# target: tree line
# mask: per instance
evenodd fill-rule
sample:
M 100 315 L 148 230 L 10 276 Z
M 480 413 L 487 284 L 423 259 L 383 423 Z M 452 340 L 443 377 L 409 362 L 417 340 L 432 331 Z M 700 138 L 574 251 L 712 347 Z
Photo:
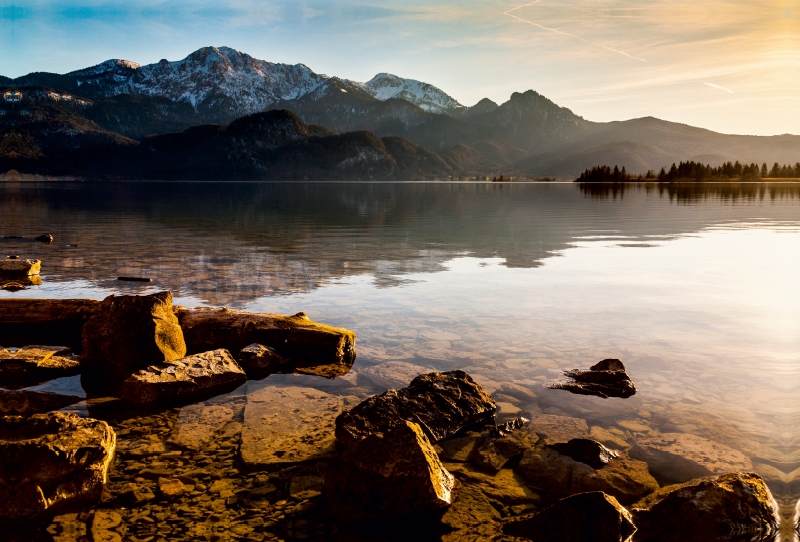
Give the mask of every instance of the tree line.
M 625 167 L 620 168 L 615 165 L 613 169 L 606 165 L 594 167 L 583 172 L 575 182 L 625 182 L 648 181 L 670 182 L 682 180 L 700 181 L 709 180 L 729 180 L 736 179 L 745 181 L 749 180 L 770 179 L 800 178 L 800 161 L 794 165 L 782 165 L 776 162 L 770 169 L 765 162 L 760 167 L 757 163 L 745 164 L 727 162 L 715 167 L 692 161 L 672 165 L 670 169 L 663 168 L 657 173 L 651 169 L 644 175 L 634 175 L 627 172 Z

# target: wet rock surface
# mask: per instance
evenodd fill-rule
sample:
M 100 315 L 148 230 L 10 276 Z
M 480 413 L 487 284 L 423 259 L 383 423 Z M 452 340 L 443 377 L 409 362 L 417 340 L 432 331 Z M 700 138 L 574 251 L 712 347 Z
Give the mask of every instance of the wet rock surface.
M 370 435 L 351 446 L 328 469 L 325 480 L 325 493 L 332 510 L 343 523 L 362 521 L 366 519 L 382 519 L 432 511 L 448 507 L 452 503 L 454 483 L 454 478 L 443 466 L 426 435 L 416 423 L 404 420 L 384 433 Z
M 600 492 L 588 492 L 565 498 L 530 518 L 525 518 L 508 522 L 502 527 L 505 533 L 536 541 L 585 542 L 626 542 L 636 531 L 631 515 L 615 498 Z
M 275 349 L 255 343 L 242 348 L 239 354 L 238 360 L 239 364 L 246 373 L 249 378 L 261 379 L 271 374 L 286 372 L 291 372 L 293 368 L 291 362 L 279 354 Z
M 41 270 L 41 260 L 21 259 L 0 259 L 0 276 L 9 277 L 25 277 L 33 275 L 39 275 Z
M 660 542 L 696 542 L 719 539 L 734 539 L 740 535 L 745 540 L 772 540 L 777 535 L 779 527 L 779 517 L 777 504 L 762 478 L 754 473 L 737 472 L 723 475 L 719 477 L 687 483 L 671 491 L 647 509 L 634 509 L 635 523 L 642 529 L 642 539 Z
M 607 448 L 598 442 L 590 439 L 573 439 L 565 443 L 556 443 L 547 445 L 546 447 L 554 450 L 575 460 L 586 464 L 596 470 L 601 469 L 613 460 L 618 458 L 620 454 Z
M 651 473 L 664 485 L 685 482 L 691 479 L 737 471 L 753 471 L 753 466 L 750 460 L 741 452 L 719 443 L 698 436 L 679 433 L 666 433 L 649 438 L 638 440 L 628 452 L 632 457 L 646 462 Z
M 396 425 L 409 421 L 419 424 L 433 443 L 464 428 L 493 419 L 496 406 L 495 402 L 462 370 L 440 373 L 432 373 L 416 377 L 406 389 L 392 390 L 368 399 L 336 419 L 336 440 L 345 450 L 368 436 L 389 431 Z
M 181 328 L 173 312 L 171 292 L 160 292 L 155 294 L 139 296 L 110 296 L 102 301 L 96 313 L 86 323 L 83 328 L 81 362 L 83 370 L 95 374 L 124 378 L 153 364 L 177 360 L 186 356 L 186 346 Z
M 624 364 L 619 359 L 604 359 L 587 370 L 571 370 L 565 372 L 566 380 L 553 383 L 550 388 L 557 389 L 563 389 L 577 394 L 597 396 L 603 398 L 613 397 L 626 398 L 633 396 L 636 392 L 636 388 L 626 371 Z
M 630 458 L 623 452 L 617 452 L 617 456 L 597 469 L 582 461 L 578 461 L 548 446 L 544 446 L 525 451 L 519 465 L 518 470 L 531 485 L 557 494 L 566 495 L 595 491 L 601 491 L 613 496 L 624 504 L 631 504 L 658 489 L 659 485 L 649 472 L 646 463 Z M 573 446 L 571 451 L 579 447 Z
M 335 449 L 334 427 L 336 418 L 343 411 L 343 398 L 316 389 L 299 387 L 255 387 L 248 391 L 241 440 L 241 459 L 247 465 L 258 466 L 299 462 L 333 456 Z
M 79 396 L 47 392 L 27 390 L 0 390 L 0 415 L 5 416 L 29 416 L 33 414 L 44 413 L 57 410 L 70 405 L 80 402 L 83 398 Z
M 44 382 L 52 379 L 74 375 L 80 373 L 80 365 L 78 357 L 73 354 L 69 347 L 55 346 L 32 345 L 19 348 L 7 349 L 0 347 L 0 386 L 11 389 L 29 386 Z
M 98 501 L 106 483 L 108 469 L 114 454 L 116 439 L 114 431 L 104 422 L 63 413 L 36 414 L 28 418 L 13 416 L 0 417 L 0 524 L 18 525 L 40 521 L 48 522 L 54 515 L 77 511 Z
M 133 403 L 142 404 L 164 404 L 202 399 L 232 390 L 246 381 L 246 375 L 227 350 L 220 349 L 151 366 L 141 370 L 127 378 L 122 384 L 120 397 Z

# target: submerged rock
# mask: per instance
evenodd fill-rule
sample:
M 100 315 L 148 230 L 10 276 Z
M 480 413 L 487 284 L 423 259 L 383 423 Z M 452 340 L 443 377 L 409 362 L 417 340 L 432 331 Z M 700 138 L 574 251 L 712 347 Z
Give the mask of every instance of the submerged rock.
M 333 456 L 335 452 L 334 423 L 343 410 L 343 398 L 311 388 L 299 387 L 264 387 L 248 392 L 244 415 L 240 451 L 242 461 L 249 466 L 261 466 L 285 463 L 293 463 Z
M 636 394 L 636 388 L 627 373 L 623 363 L 617 359 L 604 359 L 587 370 L 571 370 L 564 373 L 569 380 L 552 383 L 551 389 L 563 389 L 577 394 L 594 395 L 603 398 L 614 397 L 627 398 Z
M 386 432 L 406 421 L 413 421 L 421 426 L 430 440 L 434 442 L 451 435 L 464 428 L 493 419 L 496 406 L 493 399 L 462 370 L 440 373 L 432 373 L 416 377 L 408 387 L 398 390 L 390 390 L 380 395 L 371 397 L 336 419 L 336 441 L 345 449 L 372 435 Z
M 238 360 L 241 367 L 247 374 L 249 378 L 260 379 L 272 374 L 278 373 L 291 372 L 293 368 L 293 364 L 272 348 L 255 343 L 241 349 Z
M 24 259 L 8 259 L 4 260 L 0 260 L 0 276 L 11 277 L 25 277 L 33 275 L 39 275 L 41 270 L 41 261 L 37 259 L 36 260 Z
M 404 420 L 384 432 L 370 435 L 349 447 L 338 460 L 331 464 L 326 472 L 325 485 L 326 496 L 338 521 L 345 523 L 360 521 L 367 519 L 382 519 L 438 510 L 450 506 L 453 496 L 454 478 L 443 466 L 429 440 L 418 424 Z
M 671 484 L 684 482 L 697 478 L 737 471 L 751 471 L 753 466 L 750 460 L 741 452 L 719 443 L 695 435 L 680 433 L 666 433 L 654 437 L 638 440 L 629 451 L 631 457 L 644 461 L 648 464 L 650 472 L 663 484 Z
M 600 468 L 594 468 L 582 460 L 578 460 L 549 446 L 535 448 L 524 453 L 518 467 L 519 471 L 531 485 L 555 494 L 567 495 L 595 491 L 601 491 L 614 497 L 624 504 L 629 504 L 635 502 L 659 488 L 658 484 L 648 471 L 646 463 L 630 458 L 623 452 L 611 452 L 598 443 L 593 448 L 596 453 L 594 458 L 583 457 L 589 446 L 584 444 L 564 446 L 564 450 L 596 464 L 603 464 Z M 608 458 L 611 454 L 618 454 L 614 458 L 602 463 L 601 456 Z
M 587 423 L 584 419 L 556 415 L 546 414 L 535 412 L 530 414 L 529 423 L 521 430 L 534 433 L 545 442 L 549 443 L 560 442 L 565 442 L 575 438 L 584 438 L 589 436 L 589 428 Z
M 0 418 L 0 524 L 20 525 L 48 521 L 55 515 L 78 511 L 98 501 L 107 480 L 107 472 L 115 450 L 116 438 L 113 430 L 104 422 L 63 413 L 53 413 L 27 418 L 12 416 Z
M 136 371 L 152 364 L 178 360 L 186 355 L 186 346 L 181 328 L 173 312 L 171 292 L 160 292 L 155 294 L 139 296 L 110 296 L 104 299 L 96 313 L 87 321 L 83 329 L 81 362 L 87 372 L 124 378 Z
M 599 442 L 589 439 L 573 439 L 565 443 L 548 444 L 547 447 L 552 449 L 577 461 L 587 464 L 596 470 L 604 467 L 613 460 L 619 457 L 619 453 L 608 449 Z
M 0 385 L 9 388 L 27 387 L 57 378 L 75 375 L 80 372 L 80 364 L 77 356 L 73 356 L 69 347 L 32 345 L 16 349 L 5 349 L 0 346 Z
M 498 472 L 510 461 L 520 456 L 524 451 L 533 447 L 538 440 L 538 435 L 520 430 L 529 422 L 524 418 L 518 418 L 512 421 L 490 428 L 486 440 L 475 449 L 470 458 L 476 465 L 488 470 Z
M 778 534 L 779 524 L 778 506 L 763 479 L 754 473 L 738 472 L 723 475 L 714 479 L 707 479 L 685 484 L 667 494 L 648 509 L 633 509 L 636 524 L 644 531 L 643 539 L 661 542 L 698 542 L 719 539 L 731 539 L 738 535 L 745 536 L 747 540 L 771 540 Z
M 142 404 L 184 402 L 188 400 L 200 400 L 233 390 L 247 380 L 245 374 L 227 350 L 219 349 L 148 367 L 128 377 L 122 384 L 120 397 L 133 403 Z
M 631 515 L 614 497 L 600 492 L 587 492 L 562 499 L 550 507 L 532 517 L 512 521 L 505 524 L 503 529 L 506 534 L 527 538 L 536 541 L 583 542 L 627 542 L 636 531 Z
M 421 374 L 434 372 L 434 369 L 404 362 L 391 361 L 386 362 L 364 369 L 359 372 L 359 382 L 364 381 L 365 384 L 374 386 L 380 389 L 395 389 L 407 386 L 413 379 Z
M 48 233 L 49 234 L 44 234 L 34 238 L 34 240 L 40 242 L 48 244 L 53 243 L 54 239 L 53 235 Z

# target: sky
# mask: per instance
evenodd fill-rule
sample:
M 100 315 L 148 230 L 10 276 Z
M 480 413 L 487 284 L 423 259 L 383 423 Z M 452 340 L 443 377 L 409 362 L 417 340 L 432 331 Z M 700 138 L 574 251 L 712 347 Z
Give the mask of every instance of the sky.
M 532 89 L 591 121 L 610 121 L 651 116 L 728 133 L 766 135 L 800 132 L 800 0 L 539 0 L 531 2 L 420 0 L 281 2 L 251 0 L 220 1 L 198 0 L 77 0 L 0 0 L 0 75 L 15 77 L 34 71 L 65 72 L 97 64 L 112 57 L 148 64 L 162 59 L 179 60 L 202 46 L 229 46 L 269 62 L 303 63 L 316 72 L 364 82 L 382 71 L 431 83 L 468 106 L 486 97 L 502 104 L 513 93 Z

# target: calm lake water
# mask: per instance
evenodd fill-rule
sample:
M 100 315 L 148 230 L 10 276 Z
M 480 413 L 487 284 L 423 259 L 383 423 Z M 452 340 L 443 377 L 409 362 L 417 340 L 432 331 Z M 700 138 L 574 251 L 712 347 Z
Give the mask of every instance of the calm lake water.
M 0 291 L 0 297 L 89 297 L 171 290 L 177 303 L 290 314 L 303 311 L 316 321 L 350 328 L 359 335 L 354 373 L 393 360 L 439 370 L 464 369 L 493 391 L 509 383 L 527 388 L 537 396 L 528 405 L 500 398 L 502 417 L 532 410 L 574 416 L 633 439 L 660 431 L 694 433 L 743 451 L 758 471 L 800 480 L 800 398 L 800 184 L 673 186 L 584 187 L 574 184 L 458 184 L 8 183 L 0 185 L 0 235 L 33 236 L 48 232 L 55 236 L 54 244 L 4 241 L 0 252 L 42 259 L 42 285 L 17 292 Z M 632 399 L 599 399 L 546 388 L 564 369 L 585 368 L 608 357 L 622 359 L 639 391 Z M 376 393 L 381 389 L 337 387 L 325 380 L 291 375 L 269 377 L 265 383 L 292 381 L 346 395 Z M 80 381 L 68 378 L 36 389 L 77 388 Z M 152 284 L 120 283 L 120 275 L 152 277 Z

